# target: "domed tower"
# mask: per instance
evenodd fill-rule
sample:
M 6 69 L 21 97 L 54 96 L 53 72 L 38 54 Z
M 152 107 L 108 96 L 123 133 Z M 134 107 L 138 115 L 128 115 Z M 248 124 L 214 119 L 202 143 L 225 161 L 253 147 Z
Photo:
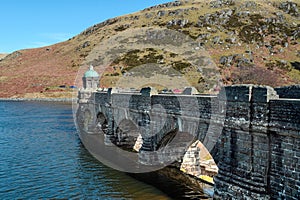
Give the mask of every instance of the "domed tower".
M 76 114 L 78 122 L 78 126 L 83 130 L 89 133 L 93 133 L 95 129 L 96 120 L 95 107 L 95 99 L 94 97 L 99 85 L 99 74 L 94 70 L 92 65 L 90 65 L 89 70 L 85 72 L 82 78 L 83 84 L 83 88 L 81 88 L 78 92 L 78 100 L 79 106 Z
M 83 84 L 83 88 L 89 90 L 96 90 L 99 86 L 99 74 L 94 70 L 92 65 L 90 65 L 89 70 L 85 72 L 83 78 L 82 76 Z

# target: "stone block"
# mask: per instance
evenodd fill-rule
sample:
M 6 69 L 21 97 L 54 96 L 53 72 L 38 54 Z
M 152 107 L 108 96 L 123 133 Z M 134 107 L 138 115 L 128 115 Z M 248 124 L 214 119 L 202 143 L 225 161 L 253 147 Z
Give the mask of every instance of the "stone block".
M 95 106 L 95 113 L 102 112 L 108 117 L 108 128 L 110 135 L 105 136 L 107 142 L 112 141 L 117 129 L 117 125 L 121 118 L 130 118 L 135 123 L 139 125 L 142 137 L 142 146 L 140 152 L 156 150 L 157 145 L 168 132 L 177 128 L 182 132 L 189 132 L 192 137 L 196 137 L 203 142 L 206 137 L 207 146 L 214 151 L 213 155 L 218 159 L 219 174 L 215 177 L 216 195 L 223 198 L 238 199 L 237 195 L 242 195 L 246 199 L 258 199 L 279 198 L 294 199 L 299 196 L 300 184 L 300 152 L 300 99 L 278 99 L 277 91 L 281 97 L 294 97 L 290 91 L 299 92 L 291 89 L 286 96 L 282 90 L 275 90 L 269 87 L 249 85 L 225 86 L 217 97 L 194 95 L 168 95 L 164 94 L 153 95 L 151 88 L 142 89 L 139 94 L 120 93 L 114 89 L 109 89 L 107 93 L 103 91 L 90 96 L 90 101 L 100 105 Z M 161 155 L 156 154 L 152 156 L 139 154 L 142 163 L 163 162 L 164 158 L 181 160 L 188 147 L 179 142 L 176 147 L 171 150 L 166 150 Z M 199 152 L 195 146 L 191 146 L 190 151 L 185 154 L 186 169 L 195 174 L 199 168 Z M 216 131 L 210 126 L 211 119 L 220 126 L 221 136 L 212 134 Z M 218 123 L 215 116 L 224 117 L 226 113 L 226 119 Z M 266 192 L 267 187 L 272 191 L 268 195 Z M 161 119 L 166 114 L 165 122 Z M 268 183 L 266 176 L 270 179 Z
M 239 102 L 249 102 L 250 100 L 251 94 L 251 90 L 253 86 L 254 85 L 235 85 L 233 86 L 229 86 L 223 87 L 218 95 L 218 99 L 222 101 Z
M 140 92 L 142 96 L 148 96 L 157 95 L 158 93 L 156 89 L 152 87 L 145 87 L 147 88 L 142 88 Z
M 291 86 L 279 87 L 275 88 L 275 90 L 279 96 L 281 98 L 298 99 L 300 99 L 300 85 L 293 85 Z
M 269 102 L 270 99 L 279 99 L 279 97 L 274 89 L 268 86 L 253 86 L 252 88 L 252 92 L 251 96 L 252 102 L 263 102 L 261 103 Z

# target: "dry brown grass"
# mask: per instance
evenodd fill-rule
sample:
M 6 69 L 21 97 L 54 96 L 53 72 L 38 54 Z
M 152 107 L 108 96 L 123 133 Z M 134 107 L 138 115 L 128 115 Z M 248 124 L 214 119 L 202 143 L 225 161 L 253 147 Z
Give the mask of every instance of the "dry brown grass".
M 150 10 L 146 10 L 117 18 L 117 22 L 101 27 L 95 27 L 93 31 L 89 34 L 80 34 L 67 41 L 47 47 L 32 49 L 20 50 L 18 56 L 8 56 L 0 62 L 0 97 L 23 96 L 29 93 L 40 94 L 45 94 L 47 88 L 62 85 L 74 85 L 77 73 L 83 63 L 86 63 L 86 57 L 92 51 L 94 47 L 116 34 L 120 33 L 117 29 L 124 24 L 128 24 L 130 29 L 144 26 L 147 27 L 158 27 L 163 25 L 173 19 L 188 19 L 192 26 L 182 28 L 183 31 L 193 36 L 198 36 L 198 34 L 208 32 L 206 28 L 201 28 L 194 26 L 197 22 L 199 17 L 209 13 L 213 13 L 227 8 L 209 8 L 209 1 L 198 0 L 186 2 L 181 7 L 161 8 L 154 8 Z M 205 46 L 205 50 L 209 53 L 214 62 L 219 66 L 219 60 L 222 55 L 228 55 L 236 53 L 242 54 L 247 50 L 251 49 L 255 56 L 254 63 L 259 67 L 266 70 L 265 65 L 267 61 L 283 59 L 288 62 L 299 61 L 299 57 L 296 56 L 296 52 L 300 50 L 300 43 L 299 38 L 294 45 L 291 44 L 282 52 L 275 55 L 269 55 L 268 50 L 264 47 L 256 49 L 256 45 L 252 44 L 248 45 L 239 40 L 240 44 L 226 48 L 226 44 L 219 45 L 212 43 L 211 38 Z M 282 12 L 273 6 L 274 2 L 278 4 L 279 0 L 269 0 L 268 2 L 264 1 L 256 1 L 259 5 L 259 9 L 247 8 L 250 12 L 262 14 L 265 17 L 273 17 L 275 12 Z M 300 83 L 299 71 L 285 71 L 279 70 L 280 78 L 284 80 L 284 84 Z M 168 11 L 182 9 L 188 9 L 192 7 L 196 9 L 190 9 L 187 13 L 183 13 L 177 16 L 170 16 L 166 15 L 161 17 L 157 16 L 158 11 L 163 10 Z M 225 83 L 232 84 L 226 79 L 239 70 L 235 67 L 230 67 L 226 68 L 220 68 L 220 72 Z M 101 80 L 105 87 L 113 86 L 112 82 L 118 82 L 118 77 L 106 76 Z M 295 23 L 299 25 L 299 19 L 283 12 L 288 24 Z M 218 35 L 223 39 L 227 37 L 228 31 L 219 31 L 212 33 L 212 37 Z M 195 80 L 189 80 L 191 76 L 185 78 L 193 85 L 198 81 Z M 229 8 L 238 7 L 245 1 L 237 1 L 236 5 Z M 144 85 L 142 77 L 132 81 L 140 81 L 139 85 Z M 91 44 L 83 49 L 82 45 L 87 41 Z M 152 14 L 152 17 L 146 18 L 145 13 Z M 105 69 L 109 71 L 112 68 L 106 68 L 101 70 L 101 74 Z M 190 76 L 196 74 L 196 72 L 189 72 Z M 80 76 L 77 83 L 80 87 Z M 272 86 L 279 85 L 275 81 Z M 137 20 L 133 19 L 136 15 L 139 19 Z M 0 54 L 0 60 L 5 55 Z M 81 69 L 82 74 L 85 69 Z M 156 77 L 154 81 L 159 81 Z M 85 68 L 88 65 L 84 64 Z M 131 85 L 125 85 L 130 87 Z

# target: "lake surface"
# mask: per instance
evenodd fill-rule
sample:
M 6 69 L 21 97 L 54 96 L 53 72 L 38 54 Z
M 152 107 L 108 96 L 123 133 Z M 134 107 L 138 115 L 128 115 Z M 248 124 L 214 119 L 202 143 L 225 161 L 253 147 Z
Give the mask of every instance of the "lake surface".
M 38 199 L 43 198 L 94 199 L 188 199 L 199 198 L 202 194 L 194 194 L 194 192 L 175 184 L 171 181 L 164 180 L 163 184 L 165 188 L 169 188 L 164 193 L 152 186 L 131 177 L 124 173 L 117 171 L 105 166 L 91 156 L 81 143 L 77 134 L 73 119 L 71 105 L 62 103 L 30 102 L 8 102 L 0 101 L 0 199 Z

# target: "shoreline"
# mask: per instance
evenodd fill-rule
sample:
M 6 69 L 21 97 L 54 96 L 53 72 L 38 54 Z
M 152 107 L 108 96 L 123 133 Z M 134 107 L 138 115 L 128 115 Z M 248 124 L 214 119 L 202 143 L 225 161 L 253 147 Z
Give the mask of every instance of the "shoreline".
M 25 101 L 29 101 L 46 102 L 67 102 L 72 103 L 74 98 L 0 98 L 0 102 L 11 101 L 18 102 Z

